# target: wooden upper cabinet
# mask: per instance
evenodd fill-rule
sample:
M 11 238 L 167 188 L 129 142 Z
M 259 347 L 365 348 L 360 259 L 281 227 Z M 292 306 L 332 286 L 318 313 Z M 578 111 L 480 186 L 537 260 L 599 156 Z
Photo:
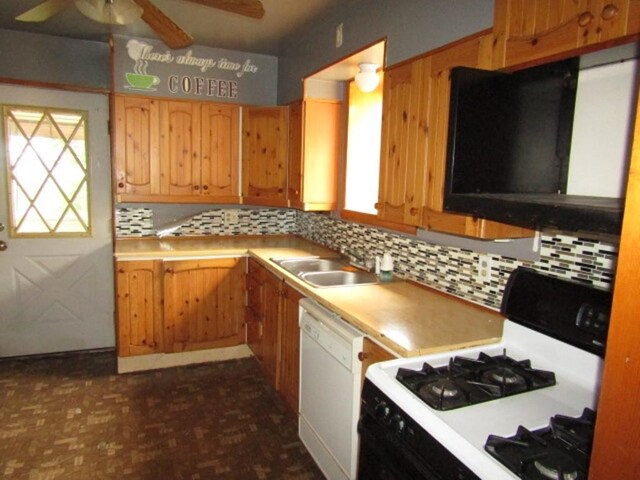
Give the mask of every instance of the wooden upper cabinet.
M 161 276 L 161 261 L 147 260 L 143 261 L 117 261 L 116 266 L 117 322 L 118 356 L 126 356 L 156 353 L 163 351 L 162 285 Z
M 239 108 L 233 105 L 203 104 L 201 108 L 201 148 L 200 171 L 201 195 L 212 197 L 212 201 L 219 201 L 223 199 L 231 202 L 239 201 Z
M 640 0 L 496 0 L 494 14 L 494 68 L 513 66 L 573 52 L 577 49 L 620 38 L 640 32 Z
M 164 261 L 164 311 L 165 333 L 165 351 L 174 352 L 239 345 L 245 343 L 245 293 L 244 258 L 225 258 L 219 259 L 173 261 Z
M 162 101 L 160 105 L 161 139 L 161 193 L 168 195 L 196 195 L 200 193 L 200 109 L 198 104 L 190 102 Z
M 242 149 L 243 153 L 242 184 L 242 192 L 244 203 L 251 204 L 277 206 L 288 206 L 287 195 L 288 127 L 288 107 L 246 107 L 243 111 L 243 130 Z
M 114 149 L 115 189 L 117 194 L 142 195 L 155 195 L 160 194 L 160 180 L 159 141 L 160 135 L 159 108 L 158 101 L 148 98 L 124 96 L 115 96 L 114 103 L 115 110 L 114 137 L 113 141 Z
M 337 175 L 340 147 L 341 110 L 342 106 L 341 101 L 306 99 L 289 105 L 289 157 L 288 180 L 288 198 L 290 206 L 309 211 L 325 211 L 337 209 Z
M 424 205 L 422 212 L 421 225 L 428 229 L 483 239 L 529 237 L 535 235 L 532 230 L 468 216 L 448 213 L 443 210 L 447 150 L 450 94 L 450 79 L 451 69 L 456 66 L 462 66 L 491 69 L 491 61 L 492 35 L 486 34 L 473 37 L 436 53 L 430 57 L 430 86 L 428 123 L 430 136 L 427 155 L 427 178 Z
M 239 203 L 238 157 L 239 153 L 239 106 L 187 101 L 176 101 L 124 95 L 116 95 L 114 102 L 115 119 L 114 148 L 115 190 L 119 201 L 131 202 L 198 203 Z
M 421 211 L 426 175 L 427 148 L 429 139 L 428 116 L 428 106 L 431 82 L 430 74 L 431 58 L 427 56 L 385 71 L 384 82 L 380 174 L 379 186 L 378 217 L 386 221 L 410 225 L 419 225 L 421 220 Z

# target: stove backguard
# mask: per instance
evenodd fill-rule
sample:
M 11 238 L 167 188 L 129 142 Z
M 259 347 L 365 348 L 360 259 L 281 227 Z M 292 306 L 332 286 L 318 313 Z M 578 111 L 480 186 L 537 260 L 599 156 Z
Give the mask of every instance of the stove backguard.
M 525 267 L 519 267 L 512 272 L 505 289 L 501 309 L 503 315 L 515 322 L 587 351 L 604 356 L 612 298 L 611 293 L 576 281 L 565 280 L 549 276 Z

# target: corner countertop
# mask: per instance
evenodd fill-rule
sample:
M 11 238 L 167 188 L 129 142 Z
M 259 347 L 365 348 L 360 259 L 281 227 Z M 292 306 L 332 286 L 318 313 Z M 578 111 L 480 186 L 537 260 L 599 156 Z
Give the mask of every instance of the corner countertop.
M 308 256 L 338 256 L 335 251 L 293 235 L 273 236 L 192 237 L 117 239 L 115 243 L 115 256 L 117 260 L 147 259 L 171 259 L 195 257 L 236 256 L 251 256 L 273 273 L 307 296 L 312 298 L 338 314 L 377 342 L 400 356 L 407 357 L 497 342 L 501 339 L 504 319 L 499 313 L 435 290 L 399 280 L 375 285 L 322 288 L 315 288 L 276 265 L 269 259 Z

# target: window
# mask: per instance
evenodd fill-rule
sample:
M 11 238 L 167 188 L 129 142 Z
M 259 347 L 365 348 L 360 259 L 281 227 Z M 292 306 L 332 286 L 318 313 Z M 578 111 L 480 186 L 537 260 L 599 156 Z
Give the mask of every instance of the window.
M 5 139 L 7 155 L 11 235 L 31 237 L 64 236 L 85 236 L 91 233 L 88 183 L 89 175 L 87 152 L 87 113 L 82 111 L 16 106 L 5 106 L 3 112 L 5 127 Z
M 349 84 L 349 95 L 347 153 L 345 183 L 345 197 L 344 210 L 374 215 L 378 214 L 375 205 L 378 201 L 380 160 L 382 109 L 382 80 L 375 90 L 369 93 L 362 93 L 352 80 Z

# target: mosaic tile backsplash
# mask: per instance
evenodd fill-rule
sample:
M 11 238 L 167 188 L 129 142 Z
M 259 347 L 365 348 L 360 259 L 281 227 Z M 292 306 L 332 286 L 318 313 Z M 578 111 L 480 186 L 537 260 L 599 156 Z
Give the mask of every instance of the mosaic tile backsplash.
M 394 259 L 394 274 L 402 278 L 416 281 L 428 286 L 494 309 L 499 309 L 504 287 L 512 270 L 522 265 L 562 278 L 578 280 L 603 289 L 611 289 L 616 265 L 618 246 L 601 240 L 579 237 L 562 232 L 543 232 L 541 236 L 540 260 L 535 262 L 524 261 L 494 254 L 489 254 L 492 264 L 491 275 L 487 281 L 478 280 L 477 266 L 480 253 L 465 249 L 435 245 L 419 239 L 333 218 L 326 215 L 283 209 L 215 209 L 195 215 L 172 235 L 248 235 L 295 234 L 337 250 L 343 246 L 371 258 L 389 252 Z M 118 208 L 116 214 L 116 237 L 141 237 L 154 235 L 153 212 L 147 208 Z M 237 220 L 232 216 L 227 212 L 237 212 Z

